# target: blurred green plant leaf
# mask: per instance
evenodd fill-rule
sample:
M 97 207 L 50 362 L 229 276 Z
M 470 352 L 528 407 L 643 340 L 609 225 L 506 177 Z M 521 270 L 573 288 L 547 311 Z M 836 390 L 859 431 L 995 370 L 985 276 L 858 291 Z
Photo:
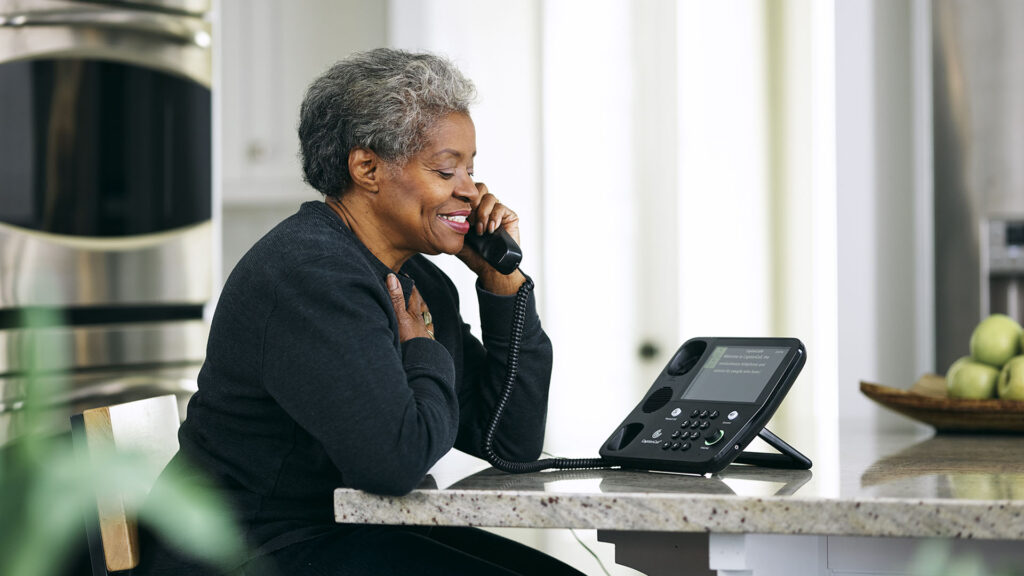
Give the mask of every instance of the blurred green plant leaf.
M 52 338 L 46 338 L 45 327 L 60 324 L 59 315 L 47 310 L 29 310 L 23 316 L 23 346 L 18 351 L 24 365 L 28 366 L 22 409 L 17 413 L 19 436 L 0 451 L 0 574 L 27 576 L 52 576 L 61 572 L 76 541 L 83 540 L 86 512 L 95 515 L 97 498 L 123 497 L 128 512 L 141 514 L 137 519 L 184 552 L 222 567 L 236 566 L 245 550 L 229 510 L 218 494 L 203 484 L 169 471 L 162 479 L 159 497 L 148 500 L 145 508 L 141 506 L 150 490 L 147 460 L 141 454 L 90 446 L 88 462 L 77 458 L 68 439 L 54 432 L 64 427 L 55 421 L 54 403 L 64 394 L 63 378 L 54 377 L 49 368 L 64 365 L 60 359 L 68 354 Z
M 159 495 L 149 500 L 140 520 L 156 530 L 171 544 L 199 558 L 224 567 L 233 567 L 239 564 L 245 552 L 243 543 L 233 522 L 230 511 L 218 494 L 205 485 L 193 479 L 178 475 L 161 484 Z

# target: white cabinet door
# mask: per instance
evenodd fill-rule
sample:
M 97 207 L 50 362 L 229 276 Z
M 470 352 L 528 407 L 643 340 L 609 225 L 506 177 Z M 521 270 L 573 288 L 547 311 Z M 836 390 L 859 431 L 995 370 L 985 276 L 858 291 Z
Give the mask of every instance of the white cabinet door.
M 386 45 L 387 3 L 350 0 L 221 0 L 219 7 L 220 30 L 219 47 L 222 145 L 221 152 L 225 205 L 294 204 L 317 197 L 315 192 L 303 183 L 296 130 L 301 100 L 310 82 L 332 64 L 353 52 Z

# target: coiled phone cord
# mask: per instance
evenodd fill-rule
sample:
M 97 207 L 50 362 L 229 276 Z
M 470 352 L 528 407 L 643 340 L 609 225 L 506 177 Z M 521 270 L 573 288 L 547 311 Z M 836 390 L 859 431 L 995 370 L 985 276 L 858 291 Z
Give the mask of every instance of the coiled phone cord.
M 589 469 L 610 467 L 612 465 L 600 458 L 578 459 L 556 458 L 543 459 L 531 462 L 518 462 L 506 460 L 497 454 L 493 445 L 496 432 L 504 411 L 511 396 L 516 381 L 519 365 L 519 355 L 525 322 L 527 300 L 535 284 L 527 277 L 518 290 L 514 304 L 512 324 L 506 366 L 506 375 L 504 385 L 483 440 L 482 450 L 488 462 L 496 469 L 510 473 L 523 473 L 536 472 L 549 469 Z

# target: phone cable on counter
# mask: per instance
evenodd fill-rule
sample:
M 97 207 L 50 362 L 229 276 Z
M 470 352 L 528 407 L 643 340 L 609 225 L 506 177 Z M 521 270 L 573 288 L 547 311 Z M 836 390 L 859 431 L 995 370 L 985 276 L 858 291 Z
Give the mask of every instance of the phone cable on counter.
M 496 469 L 510 473 L 526 473 L 552 469 L 585 469 L 608 468 L 614 465 L 600 458 L 571 459 L 567 458 L 552 458 L 542 459 L 532 462 L 519 462 L 507 460 L 498 455 L 494 449 L 494 439 L 501 418 L 512 393 L 518 372 L 520 347 L 525 323 L 527 301 L 534 285 L 528 277 L 517 292 L 513 310 L 513 316 L 507 361 L 505 381 L 492 417 L 484 437 L 482 450 L 488 462 Z

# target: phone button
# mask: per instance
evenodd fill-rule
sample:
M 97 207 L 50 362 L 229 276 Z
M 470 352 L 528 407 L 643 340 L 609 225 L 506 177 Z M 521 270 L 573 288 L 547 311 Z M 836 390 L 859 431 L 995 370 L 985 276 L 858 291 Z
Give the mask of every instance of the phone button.
M 715 444 L 722 440 L 725 434 L 723 430 L 718 429 L 708 438 L 706 438 L 704 442 L 706 446 L 710 446 Z
M 739 416 L 739 413 L 736 411 L 731 411 L 727 416 L 728 420 L 733 420 Z

